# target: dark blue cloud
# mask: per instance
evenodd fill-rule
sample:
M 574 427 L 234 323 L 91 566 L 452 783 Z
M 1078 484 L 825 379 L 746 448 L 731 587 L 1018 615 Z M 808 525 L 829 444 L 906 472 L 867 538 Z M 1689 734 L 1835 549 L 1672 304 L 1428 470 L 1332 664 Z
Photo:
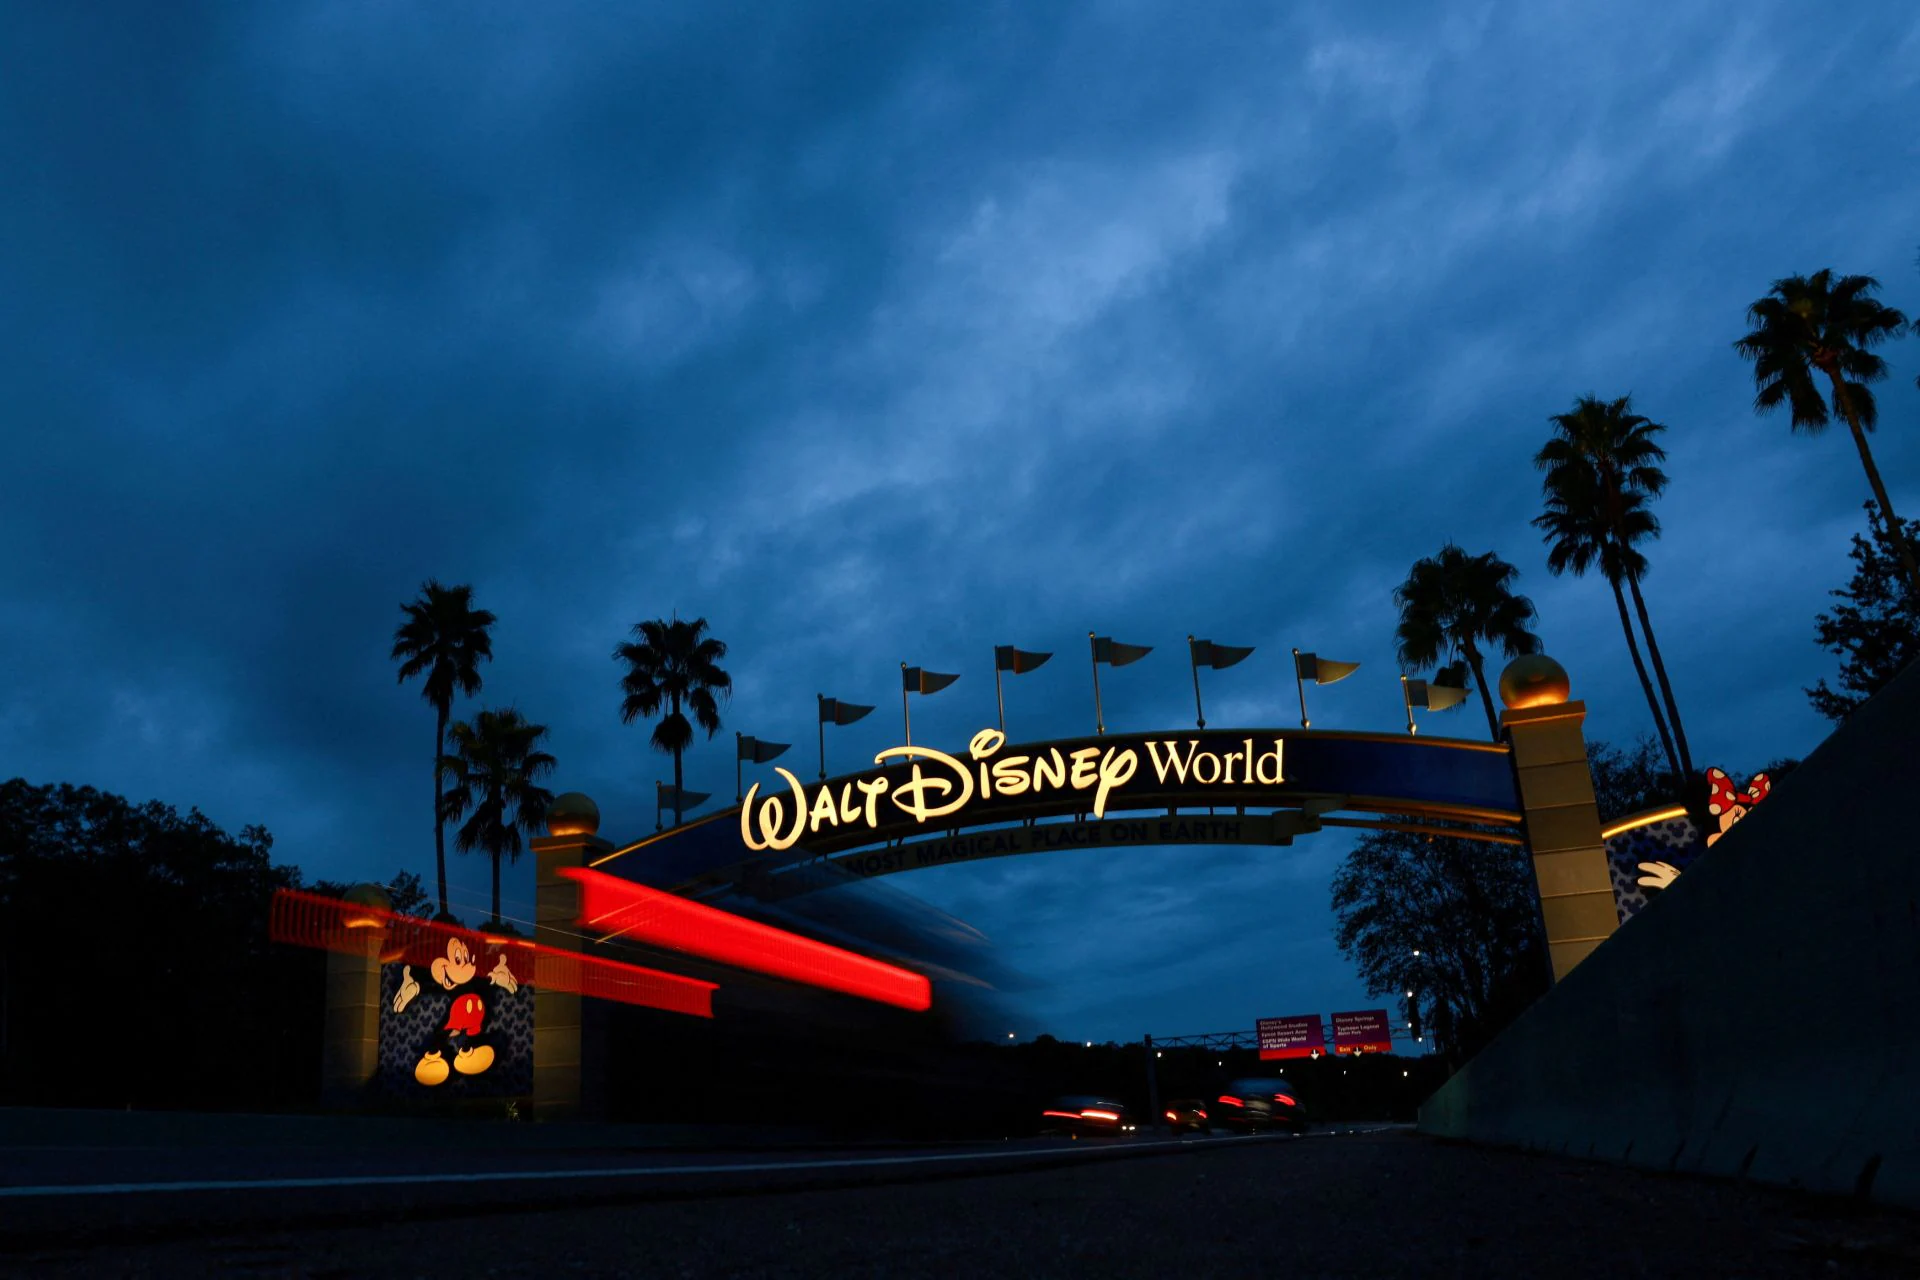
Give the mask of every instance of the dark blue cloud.
M 648 830 L 647 784 L 670 770 L 618 716 L 610 649 L 640 617 L 703 614 L 733 647 L 729 726 L 812 750 L 815 691 L 881 705 L 830 743 L 843 766 L 895 741 L 898 662 L 963 672 L 961 683 L 915 708 L 917 739 L 958 742 L 993 715 L 991 645 L 1057 649 L 1056 661 L 1007 688 L 1018 736 L 1085 731 L 1092 710 L 1081 641 L 1090 627 L 1159 649 L 1105 683 L 1110 725 L 1182 724 L 1191 698 L 1178 646 L 1189 631 L 1261 651 L 1207 684 L 1211 722 L 1289 722 L 1288 645 L 1364 662 L 1360 676 L 1316 694 L 1317 725 L 1390 728 L 1399 722 L 1389 591 L 1446 537 L 1515 561 L 1601 737 L 1641 733 L 1645 714 L 1603 586 L 1545 576 L 1530 455 L 1549 416 L 1583 393 L 1624 394 L 1670 428 L 1672 486 L 1647 591 L 1700 758 L 1737 766 L 1807 750 L 1825 730 L 1798 692 L 1826 670 L 1810 621 L 1841 581 L 1866 486 L 1843 436 L 1806 440 L 1750 413 L 1750 377 L 1728 346 L 1770 278 L 1827 265 L 1881 276 L 1893 304 L 1920 311 L 1913 147 L 1891 126 L 1920 106 L 1920 28 L 1891 5 L 1836 18 L 1778 3 L 1740 11 L 1494 5 L 1357 17 L 1346 7 L 920 6 L 888 18 L 851 3 L 769 13 L 760 6 L 466 6 L 456 18 L 370 5 L 46 9 L 18 16 L 0 61 L 0 154 L 12 179 L 0 224 L 0 344 L 13 427 L 0 529 L 0 649 L 16 679 L 0 711 L 0 770 L 197 804 L 228 826 L 260 820 L 314 874 L 368 876 L 425 864 L 427 710 L 385 659 L 397 607 L 427 576 L 470 583 L 501 619 L 485 695 L 551 725 L 563 784 L 597 796 L 616 837 Z M 929 871 L 901 884 L 982 927 L 1040 984 L 1032 1017 L 1068 1035 L 1120 1036 L 1365 1000 L 1329 942 L 1325 883 L 1345 844 L 1327 834 L 1285 850 L 1054 857 Z M 1920 509 L 1913 342 L 1895 346 L 1875 446 L 1897 504 Z M 689 783 L 725 795 L 732 762 L 724 739 L 694 751 Z

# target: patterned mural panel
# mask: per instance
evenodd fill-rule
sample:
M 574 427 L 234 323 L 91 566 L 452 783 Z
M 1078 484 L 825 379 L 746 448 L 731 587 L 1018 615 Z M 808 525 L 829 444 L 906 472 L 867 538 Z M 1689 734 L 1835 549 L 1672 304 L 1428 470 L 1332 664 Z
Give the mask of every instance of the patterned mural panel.
M 1692 819 L 1681 815 L 1622 832 L 1605 843 L 1619 920 L 1623 925 L 1706 851 L 1699 831 Z

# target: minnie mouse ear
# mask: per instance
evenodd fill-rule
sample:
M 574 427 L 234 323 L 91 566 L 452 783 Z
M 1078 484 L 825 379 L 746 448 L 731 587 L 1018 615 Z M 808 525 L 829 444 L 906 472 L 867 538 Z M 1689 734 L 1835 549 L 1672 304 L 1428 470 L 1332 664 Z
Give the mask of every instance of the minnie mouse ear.
M 1716 767 L 1708 770 L 1706 775 L 1709 786 L 1709 799 L 1708 810 L 1709 814 L 1716 817 L 1726 812 L 1736 803 L 1737 795 L 1731 779 L 1725 771 Z

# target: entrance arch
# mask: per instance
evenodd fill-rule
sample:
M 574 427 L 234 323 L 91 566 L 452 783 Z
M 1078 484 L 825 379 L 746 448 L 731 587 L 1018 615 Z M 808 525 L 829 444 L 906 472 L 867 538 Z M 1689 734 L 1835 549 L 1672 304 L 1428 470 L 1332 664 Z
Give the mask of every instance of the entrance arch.
M 872 769 L 809 783 L 779 769 L 774 783 L 757 783 L 739 805 L 613 851 L 590 865 L 657 888 L 696 898 L 741 891 L 763 897 L 786 897 L 847 881 L 956 862 L 1071 848 L 1224 843 L 1283 845 L 1326 826 L 1390 827 L 1510 844 L 1523 843 L 1524 814 L 1509 744 L 1376 733 L 1266 728 L 1110 735 L 1010 744 L 995 730 L 982 730 L 961 753 L 918 746 L 881 752 Z

